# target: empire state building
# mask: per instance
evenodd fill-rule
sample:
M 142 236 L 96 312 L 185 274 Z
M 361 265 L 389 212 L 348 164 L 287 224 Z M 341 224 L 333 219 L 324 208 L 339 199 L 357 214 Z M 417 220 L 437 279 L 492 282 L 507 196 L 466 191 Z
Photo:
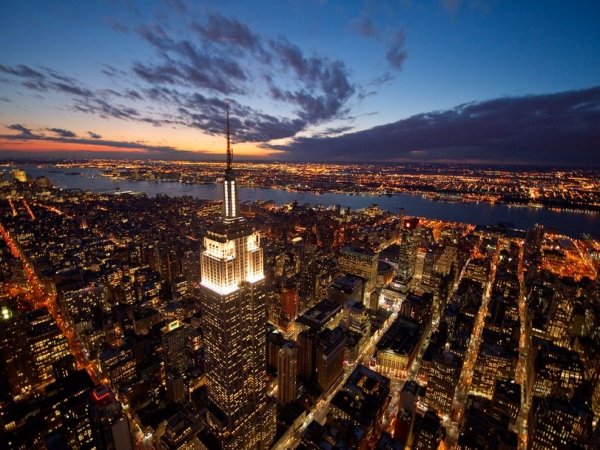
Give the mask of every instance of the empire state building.
M 259 234 L 248 225 L 240 214 L 235 176 L 232 166 L 232 153 L 230 137 L 229 111 L 227 111 L 227 162 L 224 181 L 224 201 L 221 221 L 211 228 L 204 239 L 204 251 L 201 258 L 201 290 L 202 314 L 209 404 L 207 416 L 207 425 L 217 438 L 223 449 L 266 449 L 273 442 L 276 427 L 274 402 L 266 395 L 266 333 L 265 328 L 267 317 L 264 287 L 263 255 Z

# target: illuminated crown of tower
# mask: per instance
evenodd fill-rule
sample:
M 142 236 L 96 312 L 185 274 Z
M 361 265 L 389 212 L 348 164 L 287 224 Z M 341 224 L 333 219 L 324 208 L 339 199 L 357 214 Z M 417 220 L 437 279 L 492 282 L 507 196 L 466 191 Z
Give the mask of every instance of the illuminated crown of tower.
M 239 212 L 239 207 L 237 195 L 237 189 L 234 172 L 232 166 L 233 152 L 231 146 L 231 134 L 229 110 L 229 106 L 227 104 L 226 112 L 227 120 L 226 127 L 227 149 L 227 164 L 225 172 L 224 185 L 223 221 L 230 222 L 236 220 L 241 219 Z

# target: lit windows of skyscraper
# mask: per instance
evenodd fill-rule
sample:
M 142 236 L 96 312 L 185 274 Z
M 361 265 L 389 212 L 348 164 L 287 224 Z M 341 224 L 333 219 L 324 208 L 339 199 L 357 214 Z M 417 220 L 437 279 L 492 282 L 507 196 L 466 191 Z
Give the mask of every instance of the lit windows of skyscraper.
M 209 429 L 215 434 L 223 449 L 245 449 L 268 448 L 274 438 L 275 428 L 275 406 L 266 395 L 266 302 L 264 288 L 263 254 L 258 233 L 248 226 L 240 215 L 233 167 L 228 117 L 227 124 L 227 166 L 225 170 L 223 220 L 209 230 L 204 240 L 205 249 L 201 258 L 201 301 L 206 361 L 209 403 L 207 418 Z
M 37 377 L 39 383 L 44 383 L 52 380 L 53 376 L 53 371 L 52 364 L 69 355 L 69 349 L 67 341 L 65 337 L 60 330 L 56 322 L 46 308 L 33 311 L 27 314 L 27 318 L 29 325 L 27 332 L 30 350 Z
M 377 304 L 371 304 L 371 294 L 375 288 L 377 283 L 378 267 L 378 261 L 379 255 L 368 249 L 359 249 L 351 246 L 347 246 L 342 249 L 338 262 L 340 270 L 343 273 L 362 277 L 365 281 L 362 300 L 366 305 L 372 309 L 376 309 Z
M 399 256 L 397 274 L 397 281 L 402 286 L 401 291 L 406 292 L 411 281 L 415 273 L 417 254 L 419 244 L 418 219 L 413 219 L 409 220 L 405 220 L 401 232 L 401 240 L 399 252 Z
M 287 342 L 278 352 L 278 364 L 277 369 L 278 385 L 278 389 L 277 393 L 278 399 L 281 404 L 286 404 L 296 400 L 296 388 L 297 366 L 297 346 L 292 342 Z

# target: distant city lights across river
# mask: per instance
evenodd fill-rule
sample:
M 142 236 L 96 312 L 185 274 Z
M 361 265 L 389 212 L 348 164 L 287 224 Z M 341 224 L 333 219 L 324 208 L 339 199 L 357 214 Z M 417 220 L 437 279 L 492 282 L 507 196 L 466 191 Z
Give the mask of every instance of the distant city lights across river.
M 419 195 L 397 194 L 390 196 L 362 196 L 328 193 L 323 194 L 287 191 L 282 189 L 252 188 L 241 186 L 239 193 L 241 201 L 271 200 L 277 204 L 283 204 L 295 201 L 301 204 L 348 207 L 358 209 L 377 204 L 380 208 L 396 212 L 402 207 L 408 215 L 420 216 L 444 220 L 482 225 L 495 225 L 501 222 L 512 223 L 518 229 L 529 229 L 536 223 L 574 237 L 579 237 L 584 233 L 600 239 L 600 214 L 591 212 L 555 211 L 544 208 L 532 208 L 500 204 L 447 202 L 430 200 Z M 103 177 L 99 170 L 86 168 L 78 169 L 75 175 L 73 169 L 66 170 L 61 168 L 28 166 L 19 166 L 33 177 L 45 175 L 59 187 L 88 190 L 98 193 L 113 193 L 117 191 L 143 192 L 151 196 L 159 195 L 180 196 L 188 195 L 198 198 L 213 200 L 221 200 L 222 188 L 220 184 L 184 184 L 166 181 L 160 182 L 121 180 Z

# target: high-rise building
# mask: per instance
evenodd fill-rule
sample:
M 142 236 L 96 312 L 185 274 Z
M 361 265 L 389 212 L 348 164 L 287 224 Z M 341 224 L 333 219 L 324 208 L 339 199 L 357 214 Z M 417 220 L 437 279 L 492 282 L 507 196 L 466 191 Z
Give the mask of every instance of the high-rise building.
M 437 411 L 441 414 L 449 414 L 451 409 L 456 387 L 460 376 L 462 365 L 462 360 L 447 350 L 435 356 L 427 372 L 428 382 L 424 402 L 429 408 Z
M 40 383 L 45 383 L 53 380 L 53 374 L 52 365 L 69 354 L 69 349 L 67 340 L 60 330 L 56 322 L 46 308 L 30 311 L 27 315 L 29 326 L 27 330 L 28 341 L 35 370 Z
M 338 442 L 344 440 L 346 436 L 355 435 L 355 441 L 348 444 L 346 448 L 373 448 L 367 444 L 377 439 L 381 433 L 383 417 L 390 400 L 390 379 L 362 365 L 358 365 L 349 376 L 345 384 L 332 398 L 329 413 L 333 419 L 342 425 L 337 438 Z M 344 425 L 355 433 L 343 429 Z
M 401 233 L 402 239 L 400 245 L 397 275 L 401 282 L 407 285 L 410 281 L 415 273 L 417 253 L 419 242 L 419 233 L 417 227 L 419 221 L 412 220 L 405 220 Z
M 316 350 L 316 345 L 318 340 L 316 332 L 305 330 L 299 333 L 297 342 L 298 346 L 298 360 L 297 367 L 298 375 L 306 382 L 312 379 L 315 372 Z
M 445 431 L 438 416 L 430 409 L 419 422 L 419 425 L 416 427 L 413 448 L 417 450 L 436 450 L 445 435 Z
M 277 367 L 278 387 L 278 399 L 281 404 L 286 404 L 296 400 L 296 387 L 297 365 L 297 346 L 292 342 L 288 342 L 278 351 L 278 363 Z
M 0 374 L 6 379 L 12 395 L 16 396 L 28 391 L 32 388 L 34 380 L 34 371 L 28 346 L 25 323 L 21 314 L 12 310 L 6 303 L 0 306 Z
M 92 391 L 90 397 L 90 413 L 93 425 L 92 427 L 95 440 L 100 448 L 119 450 L 132 450 L 133 448 L 129 422 L 123 413 L 121 405 L 114 397 L 111 391 L 104 386 L 97 386 Z
M 586 401 L 582 401 L 575 396 L 571 399 L 551 397 L 545 400 L 534 395 L 529 419 L 530 449 L 539 450 L 551 448 L 582 448 L 581 444 L 590 442 L 593 434 L 592 422 L 593 414 Z
M 318 386 L 325 393 L 343 374 L 343 363 L 345 344 L 346 340 L 344 331 L 340 326 L 332 330 L 326 328 L 319 333 L 318 338 L 318 343 L 316 349 L 316 375 Z
M 282 331 L 288 334 L 294 331 L 294 322 L 298 316 L 298 287 L 292 280 L 288 279 L 282 284 L 280 293 L 281 307 L 281 311 L 278 318 L 278 324 Z
M 12 169 L 10 173 L 10 178 L 11 180 L 15 180 L 21 182 L 27 182 L 28 177 L 25 171 L 21 169 Z
M 365 281 L 363 293 L 363 302 L 372 309 L 376 309 L 376 305 L 371 305 L 370 301 L 372 292 L 375 288 L 377 283 L 378 265 L 379 254 L 367 249 L 359 249 L 351 246 L 347 246 L 342 249 L 338 262 L 340 270 L 343 273 L 362 277 Z
M 251 228 L 240 215 L 235 176 L 232 166 L 232 152 L 230 141 L 229 114 L 227 114 L 227 163 L 224 182 L 224 202 L 221 221 L 208 230 L 201 259 L 201 271 L 202 279 L 200 285 L 209 403 L 207 418 L 208 428 L 215 434 L 223 449 L 256 449 L 268 448 L 273 439 L 275 431 L 275 406 L 266 395 L 266 332 L 267 308 L 264 287 L 263 254 L 258 233 Z
M 185 372 L 187 366 L 186 341 L 185 329 L 181 324 L 179 320 L 173 320 L 161 329 L 162 339 L 162 344 L 164 352 L 164 358 L 168 369 L 174 372 L 181 374 Z

